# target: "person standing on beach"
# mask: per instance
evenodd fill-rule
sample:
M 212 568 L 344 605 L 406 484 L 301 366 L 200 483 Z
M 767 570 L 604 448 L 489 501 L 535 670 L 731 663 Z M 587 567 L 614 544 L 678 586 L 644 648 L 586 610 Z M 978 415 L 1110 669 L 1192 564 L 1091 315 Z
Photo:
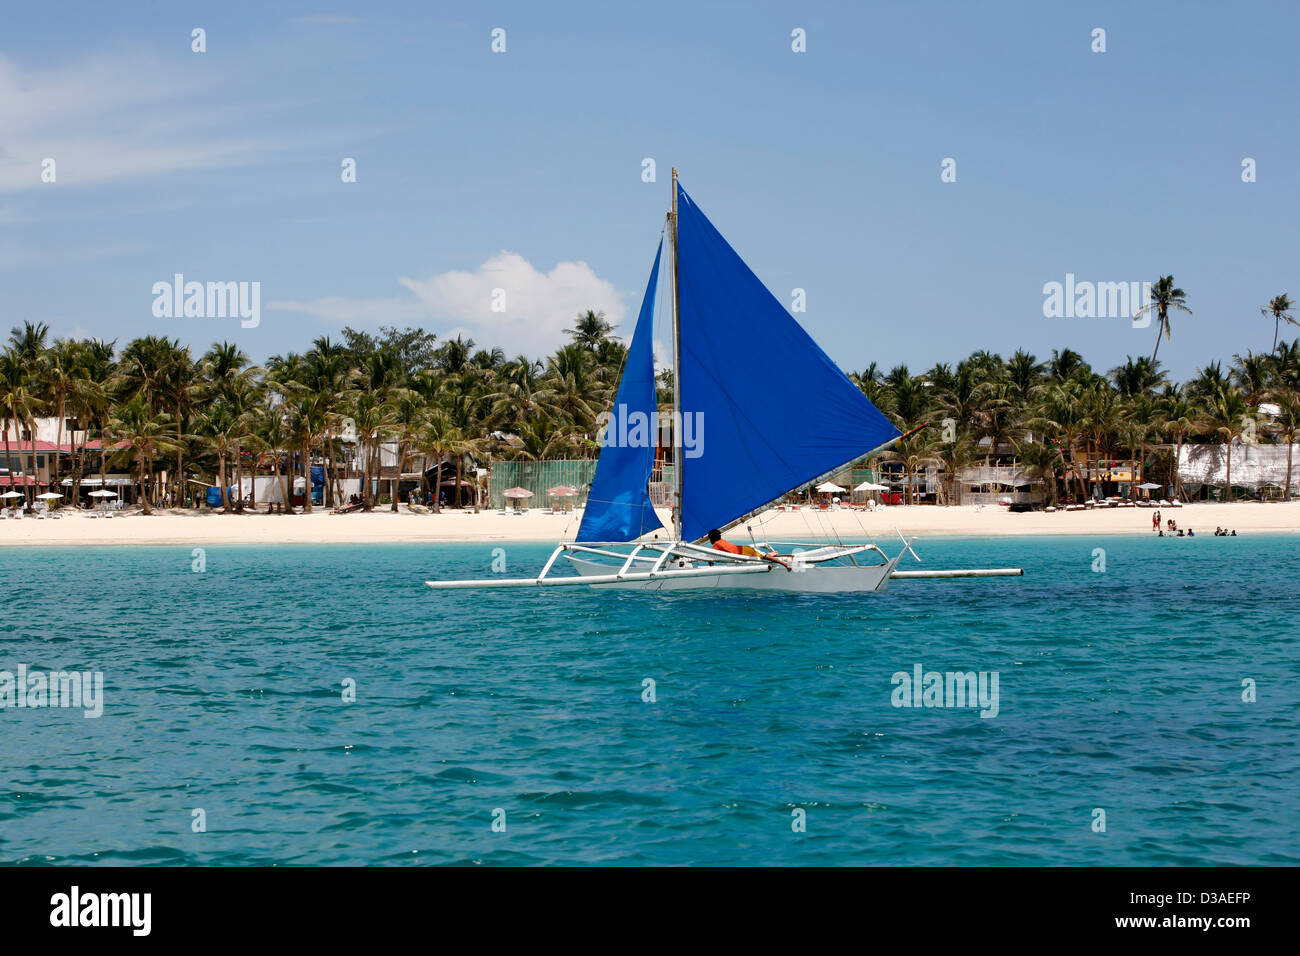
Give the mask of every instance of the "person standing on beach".
M 1153 515 L 1153 530 L 1160 530 L 1160 513 L 1158 509 Z

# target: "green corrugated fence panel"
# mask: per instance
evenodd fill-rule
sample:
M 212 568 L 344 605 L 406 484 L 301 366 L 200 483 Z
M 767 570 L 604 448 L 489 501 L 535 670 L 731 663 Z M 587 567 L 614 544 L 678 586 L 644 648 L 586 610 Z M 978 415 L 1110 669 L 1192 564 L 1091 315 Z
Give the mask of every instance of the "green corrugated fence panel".
M 521 487 L 533 492 L 535 496 L 527 501 L 528 507 L 550 507 L 550 501 L 546 494 L 547 489 L 560 485 L 572 486 L 579 494 L 574 501 L 575 506 L 585 503 L 590 484 L 594 476 L 597 462 L 593 459 L 574 460 L 508 461 L 493 461 L 491 467 L 491 486 L 490 501 L 493 508 L 502 508 L 506 503 L 502 493 L 508 488 Z

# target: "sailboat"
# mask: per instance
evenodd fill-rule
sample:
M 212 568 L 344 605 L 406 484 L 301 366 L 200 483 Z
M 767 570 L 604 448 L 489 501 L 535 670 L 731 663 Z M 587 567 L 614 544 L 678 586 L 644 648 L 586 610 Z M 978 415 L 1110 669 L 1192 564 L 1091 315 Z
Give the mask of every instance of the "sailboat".
M 875 543 L 800 543 L 757 541 L 722 552 L 709 540 L 761 513 L 790 492 L 888 448 L 903 435 L 845 375 L 766 288 L 681 186 L 673 169 L 672 202 L 665 229 L 671 263 L 673 377 L 672 430 L 673 528 L 665 528 L 648 493 L 656 454 L 658 407 L 653 348 L 654 320 L 664 238 L 660 239 L 578 533 L 572 542 L 560 542 L 537 577 L 425 582 L 433 589 L 568 586 L 653 590 L 734 589 L 822 593 L 883 592 L 894 577 L 1006 577 L 1023 573 L 1020 568 L 900 571 L 897 565 L 908 552 L 920 562 L 908 538 L 892 558 Z M 558 564 L 576 573 L 555 573 Z

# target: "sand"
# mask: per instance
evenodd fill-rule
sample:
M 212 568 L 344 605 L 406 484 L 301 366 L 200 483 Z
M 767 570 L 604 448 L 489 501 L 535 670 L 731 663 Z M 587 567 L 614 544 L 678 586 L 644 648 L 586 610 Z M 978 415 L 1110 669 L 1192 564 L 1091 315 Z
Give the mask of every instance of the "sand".
M 439 515 L 409 513 L 404 505 L 396 515 L 387 510 L 338 516 L 321 509 L 309 515 L 222 514 L 209 512 L 162 511 L 147 517 L 127 510 L 106 521 L 65 509 L 60 520 L 28 518 L 0 521 L 0 546 L 157 544 L 330 544 L 400 542 L 546 541 L 573 540 L 582 512 L 559 516 L 535 509 L 521 515 L 446 511 Z M 894 539 L 896 527 L 908 535 L 953 536 L 1151 534 L 1152 509 L 1132 508 L 1070 512 L 1013 514 L 997 506 L 890 507 L 880 512 L 836 511 L 768 512 L 750 522 L 757 539 L 812 540 L 827 537 Z M 1300 503 L 1195 504 L 1162 509 L 1162 519 L 1174 518 L 1180 528 L 1211 536 L 1216 525 L 1236 529 L 1239 534 L 1300 531 Z M 732 539 L 745 544 L 749 535 L 741 527 L 728 533 Z

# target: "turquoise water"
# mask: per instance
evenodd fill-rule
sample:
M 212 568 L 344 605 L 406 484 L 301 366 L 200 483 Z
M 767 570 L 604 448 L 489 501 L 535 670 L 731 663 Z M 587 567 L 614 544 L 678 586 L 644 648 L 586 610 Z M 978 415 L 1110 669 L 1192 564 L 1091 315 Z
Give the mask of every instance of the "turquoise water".
M 1024 566 L 1024 579 L 895 582 L 888 595 L 825 597 L 548 591 L 430 592 L 425 577 L 487 576 L 498 546 L 513 576 L 536 572 L 550 549 L 541 544 L 207 547 L 201 574 L 188 547 L 0 549 L 0 668 L 102 670 L 106 704 L 99 720 L 68 709 L 0 710 L 0 862 L 143 864 L 1300 864 L 1300 665 L 1297 645 L 1299 537 L 1132 537 L 919 541 L 925 567 Z M 988 720 L 971 708 L 895 708 L 893 674 L 923 669 L 998 672 L 999 714 Z M 342 702 L 344 680 L 356 681 L 356 703 Z M 1256 681 L 1256 702 L 1243 702 L 1243 679 Z M 1105 810 L 1105 832 L 1094 832 L 1094 808 Z M 194 810 L 203 809 L 206 832 L 193 832 Z M 643 701 L 644 680 L 654 680 L 655 702 Z M 495 810 L 504 811 L 505 833 L 492 830 Z M 806 832 L 791 827 L 802 808 Z

